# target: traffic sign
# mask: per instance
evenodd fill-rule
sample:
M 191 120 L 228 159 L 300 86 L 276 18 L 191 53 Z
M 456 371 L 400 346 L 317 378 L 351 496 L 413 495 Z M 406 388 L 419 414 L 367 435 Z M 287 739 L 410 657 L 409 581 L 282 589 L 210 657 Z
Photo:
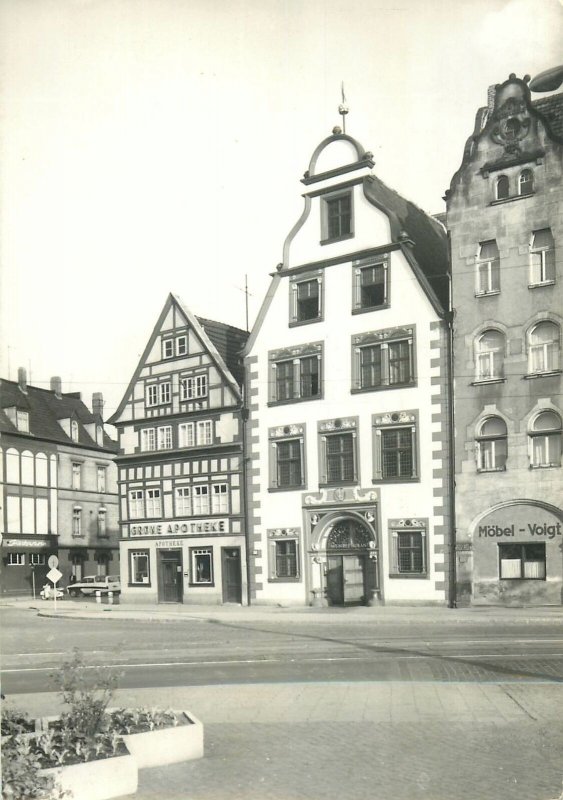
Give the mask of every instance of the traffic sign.
M 54 568 L 58 567 L 59 561 L 57 556 L 55 555 L 51 555 L 48 560 L 48 565 L 49 567 L 54 569 Z
M 55 584 L 59 581 L 62 576 L 62 572 L 60 571 L 55 567 L 56 568 L 53 568 L 48 572 L 46 577 Z

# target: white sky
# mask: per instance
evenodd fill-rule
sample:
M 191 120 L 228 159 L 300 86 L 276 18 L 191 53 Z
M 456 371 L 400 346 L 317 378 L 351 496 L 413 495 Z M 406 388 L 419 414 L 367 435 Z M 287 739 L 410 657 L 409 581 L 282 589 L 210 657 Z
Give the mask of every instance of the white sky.
M 563 7 L 559 0 L 0 0 L 0 76 L 1 106 L 0 181 L 2 289 L 0 375 L 16 379 L 18 365 L 31 369 L 32 384 L 48 386 L 51 375 L 61 375 L 64 391 L 80 391 L 89 405 L 92 392 L 103 391 L 108 417 L 118 404 L 169 292 L 177 292 L 195 313 L 245 328 L 244 274 L 248 274 L 251 325 L 282 253 L 283 240 L 302 211 L 301 178 L 316 145 L 339 123 L 340 84 L 344 81 L 349 108 L 346 130 L 375 155 L 375 171 L 384 181 L 429 212 L 445 210 L 442 197 L 459 162 L 478 107 L 486 104 L 487 85 L 505 80 L 511 72 L 532 75 L 562 63 Z

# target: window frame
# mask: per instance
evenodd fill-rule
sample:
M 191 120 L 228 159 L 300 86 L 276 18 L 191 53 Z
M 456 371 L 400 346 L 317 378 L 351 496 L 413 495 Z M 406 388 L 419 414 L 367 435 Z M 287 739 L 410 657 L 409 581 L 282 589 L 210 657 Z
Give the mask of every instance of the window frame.
M 321 227 L 321 235 L 320 244 L 325 245 L 348 239 L 353 238 L 355 234 L 354 215 L 354 197 L 353 186 L 345 189 L 341 189 L 323 194 L 320 197 Z M 348 229 L 343 232 L 341 223 L 339 221 L 339 230 L 336 234 L 331 230 L 332 220 L 331 211 L 335 203 L 339 203 L 344 199 L 348 199 L 348 210 L 343 213 L 341 212 L 336 215 L 336 219 L 340 220 L 347 215 L 348 219 Z
M 165 425 L 156 427 L 156 450 L 169 450 L 173 448 L 173 444 L 172 425 Z
M 183 484 L 174 487 L 174 512 L 176 517 L 192 517 L 192 498 L 191 485 Z M 188 510 L 186 512 L 186 505 L 188 506 Z M 181 503 L 179 502 L 181 498 Z
M 476 298 L 500 293 L 501 288 L 500 277 L 500 253 L 496 239 L 482 241 L 479 245 L 478 253 L 476 257 L 475 294 Z M 482 258 L 482 251 L 485 246 L 494 244 L 496 251 L 496 256 L 489 258 Z M 483 282 L 481 279 L 483 273 L 482 268 L 486 265 L 487 288 L 482 288 Z
M 71 489 L 78 491 L 82 489 L 82 462 L 71 462 Z
M 97 536 L 100 538 L 108 538 L 109 534 L 107 528 L 107 508 L 99 508 L 97 515 Z
M 150 452 L 156 450 L 156 431 L 155 427 L 151 427 L 147 428 L 140 429 L 140 452 Z
M 310 344 L 281 350 L 270 351 L 268 359 L 269 371 L 269 396 L 268 405 L 278 405 L 319 400 L 323 399 L 323 363 L 324 349 L 322 341 Z M 285 380 L 291 397 L 278 399 L 278 391 L 280 384 L 278 377 L 279 364 L 286 365 L 290 364 L 288 376 Z M 313 376 L 315 376 L 318 390 L 316 394 L 304 393 L 305 380 L 308 375 L 311 379 L 311 388 L 314 383 Z M 317 369 L 307 374 L 303 369 L 304 365 L 309 359 L 316 359 Z
M 133 587 L 137 587 L 141 586 L 146 587 L 151 587 L 150 551 L 147 549 L 128 550 L 129 586 Z M 141 557 L 146 558 L 146 570 L 142 570 L 146 573 L 146 580 L 135 580 L 136 572 L 134 564 L 136 557 Z
M 230 500 L 230 487 L 228 481 L 211 482 L 210 502 L 210 511 L 211 515 L 228 515 L 230 512 L 231 501 Z
M 523 197 L 528 196 L 534 194 L 534 175 L 533 170 L 529 168 L 524 168 L 520 173 L 518 177 L 518 196 Z M 525 182 L 530 183 L 530 187 L 529 191 L 522 191 L 522 187 Z M 529 176 L 528 180 L 524 179 L 524 175 Z
M 289 327 L 294 327 L 311 324 L 323 321 L 324 317 L 324 272 L 321 270 L 317 270 L 309 273 L 304 273 L 291 277 L 289 283 Z M 299 313 L 299 287 L 313 282 L 317 282 L 317 312 L 314 316 L 310 316 L 302 318 Z
M 82 525 L 82 508 L 79 506 L 73 506 L 72 525 L 72 538 L 82 538 L 84 535 Z
M 530 252 L 529 288 L 533 288 L 553 285 L 556 281 L 555 241 L 552 232 L 550 228 L 544 228 L 533 231 L 531 235 L 529 248 Z M 547 233 L 550 240 L 547 245 L 536 245 L 536 235 Z M 539 278 L 534 274 L 539 267 Z M 535 262 L 539 255 L 539 265 Z
M 389 578 L 394 579 L 429 579 L 427 521 L 418 519 L 412 520 L 404 520 L 390 521 L 389 540 L 390 551 L 389 570 Z M 409 551 L 411 558 L 418 552 L 420 556 L 420 569 L 403 569 L 401 562 L 401 551 Z M 401 547 L 401 538 L 410 537 L 410 544 Z M 420 541 L 416 546 L 412 543 L 416 536 Z
M 386 254 L 352 263 L 352 314 L 359 314 L 388 308 L 390 304 L 390 253 L 384 253 Z M 383 274 L 383 302 L 375 304 L 368 304 L 363 302 L 363 296 L 362 291 L 364 287 L 362 283 L 362 277 L 363 273 L 371 269 L 376 269 L 381 267 Z
M 546 546 L 545 542 L 519 542 L 515 543 L 498 543 L 498 570 L 499 580 L 539 580 L 546 581 L 547 577 L 547 571 Z M 502 558 L 503 549 L 506 553 L 510 547 L 515 552 L 518 547 L 520 550 L 520 574 L 511 576 L 503 575 L 503 561 L 514 560 L 519 560 L 517 559 Z M 528 563 L 543 563 L 543 576 L 535 576 L 525 575 L 526 567 Z M 527 548 L 537 548 L 543 550 L 543 560 L 533 559 L 525 555 Z
M 145 503 L 144 490 L 141 488 L 136 488 L 128 490 L 128 519 L 132 520 L 145 519 Z
M 97 465 L 96 475 L 97 493 L 107 493 L 107 467 L 102 465 Z
M 164 405 L 170 405 L 172 394 L 170 380 L 162 380 L 160 381 L 146 384 L 146 391 L 145 400 L 147 407 L 152 407 Z
M 188 338 L 187 334 L 181 334 L 176 337 L 175 344 L 175 351 L 176 357 L 180 357 L 188 355 Z M 184 347 L 181 347 L 181 343 L 183 343 Z
M 15 416 L 16 422 L 16 427 L 18 431 L 26 433 L 30 432 L 29 422 L 30 418 L 29 411 L 24 409 L 20 409 L 16 408 Z
M 215 583 L 214 556 L 214 548 L 211 546 L 201 546 L 199 547 L 189 547 L 190 570 L 189 575 L 189 586 L 200 587 L 213 587 Z M 196 561 L 197 556 L 207 556 L 209 559 L 209 569 L 210 579 L 205 581 L 198 580 Z
M 528 376 L 538 376 L 560 372 L 561 370 L 561 328 L 557 323 L 549 319 L 543 319 L 536 322 L 528 331 L 526 338 Z M 548 327 L 550 325 L 554 332 L 554 338 L 533 344 L 531 339 L 541 326 Z M 542 352 L 541 359 L 543 363 L 543 367 L 539 369 L 533 369 L 533 362 L 538 352 Z M 550 355 L 550 348 L 554 351 Z M 550 365 L 550 359 L 554 359 Z
M 194 483 L 192 486 L 192 503 L 193 515 L 196 517 L 204 517 L 210 515 L 211 501 L 211 495 L 209 483 Z
M 293 424 L 269 429 L 269 491 L 294 491 L 306 488 L 306 477 L 307 473 L 305 459 L 305 424 Z M 297 443 L 299 454 L 299 463 L 300 483 L 281 483 L 280 478 L 280 470 L 279 447 L 288 443 Z M 288 460 L 295 462 L 296 458 L 294 457 Z
M 26 564 L 25 552 L 8 552 L 7 557 L 6 566 L 25 566 Z
M 391 484 L 419 482 L 421 478 L 420 473 L 420 448 L 419 444 L 420 436 L 419 419 L 417 410 L 410 410 L 406 411 L 397 411 L 376 415 L 372 415 L 373 469 L 372 484 Z M 385 465 L 383 441 L 383 432 L 390 431 L 404 431 L 410 431 L 410 453 L 411 475 L 389 476 L 385 474 Z
M 563 436 L 563 420 L 560 413 L 556 409 L 547 408 L 539 411 L 531 418 L 528 428 L 528 436 L 529 448 L 528 452 L 530 469 L 540 469 L 561 468 L 562 464 Z M 559 427 L 535 430 L 533 426 L 537 423 L 541 416 L 546 414 L 552 414 L 559 419 Z M 543 438 L 542 459 L 539 463 L 536 459 L 536 454 L 538 449 L 536 443 Z M 558 453 L 558 460 L 552 461 L 550 457 L 552 446 L 552 441 L 557 443 L 554 450 Z
M 46 566 L 46 560 L 45 553 L 33 552 L 29 552 L 29 565 L 33 567 L 34 566 Z
M 476 435 L 476 462 L 477 472 L 482 473 L 494 473 L 506 471 L 506 465 L 508 458 L 508 431 L 506 422 L 499 414 L 491 414 L 480 421 Z M 504 433 L 494 434 L 490 434 L 483 433 L 483 429 L 486 424 L 498 420 L 504 425 Z M 497 443 L 504 442 L 504 453 L 501 452 L 497 454 Z M 486 466 L 487 457 L 492 454 L 492 458 L 493 466 Z M 504 462 L 498 465 L 497 460 L 501 461 L 504 457 Z
M 145 511 L 147 519 L 157 519 L 162 517 L 162 492 L 160 487 L 149 486 L 145 488 Z
M 162 360 L 168 360 L 174 357 L 174 338 L 170 336 L 162 339 Z M 166 351 L 169 350 L 169 352 Z
M 359 469 L 360 463 L 358 432 L 359 425 L 357 417 L 342 417 L 318 422 L 319 456 L 319 486 L 336 486 L 357 485 L 360 481 Z M 328 440 L 336 440 L 337 437 L 343 442 L 349 439 L 351 443 L 351 457 L 352 473 L 351 477 L 339 477 L 333 478 L 329 476 L 331 460 L 335 461 L 339 460 L 342 466 L 348 453 L 342 451 L 332 453 L 328 452 Z
M 182 376 L 180 379 L 180 402 L 186 402 L 206 398 L 209 390 L 208 379 L 208 372 L 194 374 L 196 375 Z
M 302 580 L 301 567 L 301 533 L 299 528 L 279 528 L 277 529 L 270 529 L 267 531 L 268 551 L 268 583 L 297 583 Z M 280 561 L 282 557 L 287 559 L 288 563 L 291 558 L 295 566 L 295 574 L 280 575 L 281 570 L 279 569 Z M 294 554 L 288 553 L 284 554 L 278 553 L 278 544 L 284 545 L 289 544 L 293 546 L 294 550 Z
M 352 378 L 351 393 L 357 393 L 409 388 L 417 385 L 416 354 L 416 330 L 414 325 L 406 327 L 393 328 L 359 334 L 352 337 Z M 404 381 L 392 382 L 392 376 L 395 360 L 391 358 L 392 351 L 396 346 L 401 346 L 406 343 L 407 347 L 407 358 L 401 358 L 402 362 L 407 361 L 408 379 Z M 363 361 L 364 353 L 378 350 L 380 354 L 379 362 L 379 383 L 368 384 L 364 383 L 365 371 Z
M 508 177 L 505 173 L 497 177 L 495 184 L 495 199 L 498 201 L 507 200 L 510 196 L 510 182 Z M 501 194 L 500 191 L 500 187 L 501 181 L 506 182 L 506 191 Z
M 474 359 L 475 357 L 475 382 L 482 383 L 500 381 L 504 380 L 504 365 L 506 350 L 506 337 L 504 333 L 496 328 L 487 328 L 479 333 L 475 340 Z M 486 336 L 493 334 L 498 335 L 498 346 L 484 349 L 482 343 Z M 483 360 L 487 360 L 490 374 L 484 374 L 482 366 Z M 487 358 L 483 359 L 485 355 Z

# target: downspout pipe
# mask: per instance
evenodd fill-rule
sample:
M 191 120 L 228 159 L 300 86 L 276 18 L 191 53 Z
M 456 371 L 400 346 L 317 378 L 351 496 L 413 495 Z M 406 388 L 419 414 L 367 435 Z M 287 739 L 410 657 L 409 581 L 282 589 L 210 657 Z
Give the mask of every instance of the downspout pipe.
M 449 484 L 449 513 L 450 517 L 448 551 L 448 607 L 453 609 L 457 608 L 456 543 L 456 501 L 455 492 L 456 488 L 455 473 L 455 425 L 454 384 L 454 322 L 455 314 L 453 306 L 452 276 L 450 272 L 448 281 L 449 289 L 449 310 L 446 316 L 447 330 L 447 380 L 446 384 L 448 396 L 448 452 L 450 461 L 448 478 Z M 451 264 L 451 241 L 448 231 L 448 244 L 450 264 Z

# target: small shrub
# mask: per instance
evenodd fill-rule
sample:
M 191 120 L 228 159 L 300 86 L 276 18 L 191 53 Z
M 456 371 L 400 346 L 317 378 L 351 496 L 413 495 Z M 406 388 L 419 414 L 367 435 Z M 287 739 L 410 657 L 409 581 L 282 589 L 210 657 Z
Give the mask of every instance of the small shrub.
M 7 736 L 18 735 L 24 733 L 30 733 L 35 731 L 35 722 L 31 719 L 27 713 L 18 710 L 12 709 L 2 705 L 1 716 L 1 736 Z
M 2 747 L 2 800 L 32 800 L 36 798 L 49 798 L 59 800 L 67 795 L 57 787 L 53 777 L 38 774 L 42 766 L 40 756 L 33 747 L 34 740 L 20 735 L 13 735 L 4 741 Z

